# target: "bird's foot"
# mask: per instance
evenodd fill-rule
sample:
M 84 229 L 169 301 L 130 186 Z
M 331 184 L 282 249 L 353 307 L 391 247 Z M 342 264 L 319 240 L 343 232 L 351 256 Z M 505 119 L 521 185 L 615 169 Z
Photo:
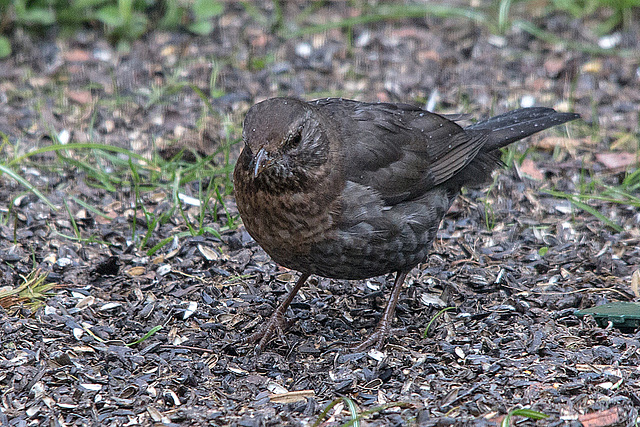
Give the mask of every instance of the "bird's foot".
M 362 352 L 366 351 L 370 348 L 380 349 L 386 338 L 391 333 L 391 326 L 400 291 L 407 274 L 407 271 L 398 271 L 396 277 L 389 301 L 379 322 L 372 334 L 368 337 L 359 345 L 352 349 L 357 352 Z
M 307 272 L 299 277 L 295 285 L 287 295 L 285 299 L 274 312 L 267 322 L 257 331 L 241 341 L 243 343 L 251 343 L 258 342 L 256 349 L 256 353 L 262 352 L 276 332 L 285 343 L 284 330 L 288 328 L 293 321 L 287 322 L 285 319 L 284 315 L 286 311 L 299 289 L 309 276 Z
M 276 310 L 265 324 L 264 324 L 255 332 L 242 340 L 242 343 L 258 343 L 256 346 L 256 353 L 260 353 L 263 351 L 267 344 L 276 334 L 286 343 L 284 331 L 289 327 L 291 322 L 287 322 L 283 314 L 278 310 Z
M 385 342 L 391 331 L 390 322 L 385 321 L 381 321 L 374 330 L 363 342 L 356 346 L 352 348 L 353 351 L 358 352 L 365 352 L 372 348 L 380 350 Z

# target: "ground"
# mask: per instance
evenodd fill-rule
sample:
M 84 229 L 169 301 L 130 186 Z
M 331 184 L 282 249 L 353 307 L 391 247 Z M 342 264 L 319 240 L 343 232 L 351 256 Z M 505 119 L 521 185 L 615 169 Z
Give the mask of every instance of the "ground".
M 367 12 L 347 2 L 320 7 L 301 24 L 296 19 L 305 4 L 293 1 L 284 12 L 284 26 L 306 30 L 296 35 L 267 27 L 244 7 L 229 3 L 210 37 L 154 32 L 119 52 L 97 32 L 87 30 L 65 39 L 16 33 L 13 57 L 0 62 L 0 131 L 6 135 L 0 180 L 0 284 L 7 290 L 46 274 L 45 283 L 56 284 L 39 307 L 35 297 L 5 299 L 0 320 L 0 424 L 9 426 L 52 425 L 312 425 L 329 402 L 344 397 L 321 422 L 338 426 L 350 419 L 348 405 L 353 402 L 365 425 L 498 425 L 503 416 L 516 408 L 530 408 L 550 416 L 540 421 L 517 417 L 519 425 L 636 425 L 640 403 L 640 332 L 598 326 L 591 317 L 578 318 L 574 311 L 613 301 L 639 301 L 632 276 L 640 263 L 640 215 L 637 166 L 640 99 L 640 41 L 637 21 L 617 32 L 620 44 L 609 50 L 598 48 L 594 26 L 561 13 L 544 16 L 520 9 L 540 29 L 556 35 L 554 43 L 514 25 L 501 36 L 491 26 L 462 18 L 421 16 L 312 31 L 311 23 L 333 22 Z M 355 353 L 349 349 L 373 328 L 385 304 L 393 276 L 346 282 L 312 276 L 290 308 L 291 327 L 258 355 L 241 341 L 268 317 L 298 274 L 275 265 L 243 228 L 234 203 L 229 176 L 239 149 L 242 117 L 253 103 L 278 94 L 310 98 L 333 96 L 432 105 L 436 112 L 480 118 L 532 103 L 581 113 L 582 120 L 528 139 L 505 154 L 506 168 L 483 190 L 467 189 L 446 216 L 428 261 L 412 271 L 401 294 L 394 326 L 399 329 L 378 352 Z M 217 189 L 203 210 L 177 193 L 201 200 L 206 189 Z M 61 145 L 90 143 L 123 148 L 119 153 L 95 146 L 61 150 Z M 52 203 L 51 208 L 7 170 L 26 180 Z M 207 173 L 189 175 L 192 163 Z M 36 147 L 58 147 L 34 154 Z

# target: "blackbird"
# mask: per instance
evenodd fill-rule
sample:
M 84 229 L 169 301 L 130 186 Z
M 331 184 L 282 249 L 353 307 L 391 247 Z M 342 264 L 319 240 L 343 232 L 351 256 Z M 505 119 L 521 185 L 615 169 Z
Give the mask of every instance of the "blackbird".
M 411 268 L 425 261 L 441 221 L 462 187 L 483 184 L 500 164 L 500 148 L 537 132 L 579 118 L 578 114 L 557 112 L 552 109 L 539 107 L 519 109 L 462 128 L 455 121 L 408 104 L 368 103 L 336 98 L 321 99 L 307 102 L 292 98 L 271 98 L 255 105 L 247 112 L 243 128 L 243 148 L 234 170 L 234 183 L 237 206 L 247 231 L 277 263 L 302 273 L 295 285 L 267 322 L 244 342 L 258 342 L 257 348 L 260 352 L 276 332 L 283 334 L 285 312 L 297 292 L 311 274 L 338 279 L 362 279 L 397 272 L 389 301 L 375 331 L 355 349 L 361 351 L 373 346 L 380 346 L 388 333 L 403 282 Z

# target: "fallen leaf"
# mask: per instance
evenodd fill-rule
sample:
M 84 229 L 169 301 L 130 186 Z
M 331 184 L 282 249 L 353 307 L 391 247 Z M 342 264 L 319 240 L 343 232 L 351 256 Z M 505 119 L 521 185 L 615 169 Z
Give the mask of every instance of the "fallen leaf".
M 562 58 L 550 58 L 545 61 L 543 66 L 545 70 L 550 77 L 554 77 L 559 75 L 566 67 L 566 61 Z
M 538 148 L 549 151 L 553 151 L 557 147 L 563 148 L 568 150 L 573 149 L 588 142 L 587 140 L 561 137 L 547 137 L 539 140 L 534 144 Z
M 614 407 L 607 410 L 603 411 L 596 412 L 579 416 L 578 420 L 582 423 L 583 427 L 604 427 L 608 426 L 617 425 L 620 421 L 617 407 Z
M 130 276 L 139 276 L 145 273 L 145 267 L 141 266 L 135 266 L 137 267 L 133 267 L 126 271 L 126 275 L 127 274 Z
M 64 53 L 64 59 L 69 62 L 85 62 L 91 60 L 91 55 L 89 51 L 85 50 L 78 49 L 74 49 L 68 51 Z
M 604 165 L 608 169 L 622 169 L 628 166 L 633 165 L 638 163 L 638 155 L 626 152 L 608 152 L 606 153 L 599 153 L 595 155 L 597 161 Z
M 533 160 L 526 158 L 520 166 L 520 171 L 532 178 L 536 180 L 541 180 L 545 177 Z
M 100 215 L 96 215 L 94 219 L 96 223 L 104 225 L 109 224 L 113 221 L 113 219 L 109 219 L 104 217 Z M 114 214 L 113 217 L 115 217 L 118 215 Z
M 269 397 L 270 401 L 274 403 L 279 403 L 281 404 L 292 403 L 316 396 L 314 390 L 301 390 L 299 391 L 295 391 L 277 394 L 270 394 Z
M 417 59 L 422 62 L 431 61 L 438 62 L 441 58 L 439 54 L 436 50 L 432 49 L 422 49 L 424 50 L 419 50 L 417 53 Z
M 90 91 L 83 91 L 69 90 L 68 92 L 67 90 L 67 95 L 70 100 L 83 105 L 88 104 L 92 102 L 92 95 Z

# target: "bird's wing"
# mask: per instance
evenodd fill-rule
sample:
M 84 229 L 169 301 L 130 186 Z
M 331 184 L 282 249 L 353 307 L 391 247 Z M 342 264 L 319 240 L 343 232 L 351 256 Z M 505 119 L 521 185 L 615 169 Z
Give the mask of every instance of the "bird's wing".
M 473 160 L 487 140 L 488 130 L 466 131 L 449 119 L 406 104 L 366 104 L 337 99 L 326 99 L 315 103 L 328 119 L 338 124 L 343 142 L 345 172 L 347 180 L 369 187 L 377 191 L 386 203 L 391 205 L 420 196 L 453 177 Z

